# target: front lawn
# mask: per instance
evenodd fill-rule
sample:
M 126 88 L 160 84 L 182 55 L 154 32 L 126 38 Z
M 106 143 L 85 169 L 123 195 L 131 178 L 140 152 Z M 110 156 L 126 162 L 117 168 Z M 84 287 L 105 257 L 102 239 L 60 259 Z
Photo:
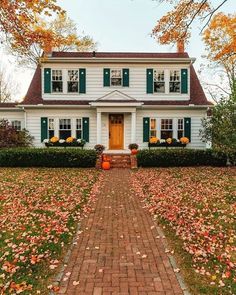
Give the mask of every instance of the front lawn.
M 99 172 L 94 169 L 75 169 L 15 168 L 0 168 L 0 294 L 47 294 L 50 283 L 50 278 L 59 267 L 65 250 L 77 228 L 77 224 L 84 214 L 89 213 L 91 206 L 91 202 L 98 184 L 96 181 Z M 58 287 L 50 286 L 55 292 Z
M 172 168 L 140 169 L 132 174 L 132 183 L 135 193 L 140 196 L 146 208 L 151 212 L 162 227 L 167 237 L 171 247 L 175 252 L 176 258 L 180 265 L 182 273 L 193 294 L 236 294 L 236 195 L 235 191 L 236 177 L 236 169 L 232 168 L 219 168 L 200 167 L 196 168 Z

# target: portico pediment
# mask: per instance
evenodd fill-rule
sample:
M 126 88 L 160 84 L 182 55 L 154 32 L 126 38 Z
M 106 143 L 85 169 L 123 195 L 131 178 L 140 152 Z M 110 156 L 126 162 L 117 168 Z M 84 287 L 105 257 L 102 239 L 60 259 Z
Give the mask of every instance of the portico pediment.
M 114 102 L 120 101 L 118 102 L 137 102 L 137 100 L 132 97 L 117 90 L 115 90 L 97 99 L 96 102 L 100 102 L 99 101 L 103 102 L 104 101 L 111 102 L 115 101 Z

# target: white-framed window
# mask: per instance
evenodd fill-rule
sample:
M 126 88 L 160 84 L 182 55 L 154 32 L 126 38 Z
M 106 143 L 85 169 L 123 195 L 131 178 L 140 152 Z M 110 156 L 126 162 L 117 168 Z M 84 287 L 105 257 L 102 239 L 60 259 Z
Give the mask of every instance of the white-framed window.
M 79 90 L 79 71 L 77 70 L 68 70 L 67 73 L 67 89 L 68 93 L 77 93 Z
M 111 69 L 111 75 L 110 80 L 111 78 L 110 85 L 113 86 L 122 86 L 122 70 L 120 69 Z
M 154 93 L 165 93 L 165 75 L 164 70 L 154 70 Z
M 21 121 L 17 120 L 15 120 L 11 122 L 12 127 L 17 131 L 21 131 Z
M 178 124 L 177 128 L 178 126 L 177 133 L 177 138 L 179 139 L 184 136 L 184 122 L 183 118 L 179 119 L 178 120 Z
M 53 137 L 54 137 L 55 133 L 55 124 L 54 119 L 50 118 L 48 120 L 48 135 L 49 139 Z
M 63 79 L 62 70 L 52 70 L 52 92 L 63 92 Z
M 150 121 L 150 136 L 153 137 L 157 137 L 157 120 L 155 118 L 151 118 Z
M 180 70 L 170 70 L 169 81 L 169 92 L 172 93 L 180 93 Z
M 69 137 L 71 137 L 71 119 L 59 119 L 59 137 L 60 139 L 64 139 L 64 140 L 68 138 Z
M 161 139 L 173 138 L 173 119 L 161 119 Z
M 77 139 L 81 139 L 82 137 L 82 120 L 81 118 L 77 118 L 76 121 L 76 137 Z

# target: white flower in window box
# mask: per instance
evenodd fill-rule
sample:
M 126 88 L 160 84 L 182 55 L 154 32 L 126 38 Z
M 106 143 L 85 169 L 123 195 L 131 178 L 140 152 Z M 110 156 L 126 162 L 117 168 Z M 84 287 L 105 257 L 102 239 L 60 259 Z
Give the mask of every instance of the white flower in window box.
M 49 139 L 45 139 L 44 138 L 43 143 L 49 143 Z
M 81 143 L 83 141 L 81 139 L 77 139 L 77 143 Z
M 167 141 L 164 139 L 160 139 L 160 143 L 165 143 Z
M 65 140 L 64 139 L 60 139 L 59 142 L 59 143 L 63 144 L 61 143 L 65 143 Z

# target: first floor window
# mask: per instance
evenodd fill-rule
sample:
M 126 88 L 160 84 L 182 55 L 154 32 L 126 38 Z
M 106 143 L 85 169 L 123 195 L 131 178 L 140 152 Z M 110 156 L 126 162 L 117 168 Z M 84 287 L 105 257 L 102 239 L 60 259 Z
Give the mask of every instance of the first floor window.
M 171 93 L 180 93 L 180 71 L 178 70 L 171 70 L 170 73 L 169 91 Z
M 161 119 L 161 139 L 173 138 L 173 120 L 171 119 Z
M 54 131 L 54 119 L 48 119 L 48 133 L 49 139 L 53 137 L 54 137 L 55 132 Z
M 152 137 L 156 137 L 157 135 L 156 127 L 157 127 L 156 123 L 156 119 L 154 119 L 152 118 L 150 122 L 150 136 Z
M 121 69 L 112 69 L 111 72 L 111 86 L 121 86 L 122 84 L 122 73 Z
M 159 93 L 165 93 L 165 83 L 164 70 L 155 70 L 154 73 L 154 92 Z
M 78 70 L 68 70 L 68 80 L 67 84 L 68 90 L 67 88 L 68 93 L 71 93 L 78 92 L 78 82 L 79 78 L 78 74 Z
M 17 131 L 20 131 L 21 129 L 21 121 L 17 120 L 15 120 L 11 122 L 12 127 Z
M 59 135 L 60 139 L 64 139 L 64 140 L 68 138 L 69 137 L 71 137 L 71 119 L 59 119 Z
M 52 92 L 63 92 L 63 85 L 62 70 L 52 70 Z
M 179 139 L 184 136 L 184 129 L 183 125 L 184 127 L 183 123 L 183 119 L 178 119 L 178 126 L 177 135 L 178 139 Z
M 77 139 L 81 139 L 82 137 L 82 119 L 80 118 L 81 119 L 76 119 L 76 137 Z

